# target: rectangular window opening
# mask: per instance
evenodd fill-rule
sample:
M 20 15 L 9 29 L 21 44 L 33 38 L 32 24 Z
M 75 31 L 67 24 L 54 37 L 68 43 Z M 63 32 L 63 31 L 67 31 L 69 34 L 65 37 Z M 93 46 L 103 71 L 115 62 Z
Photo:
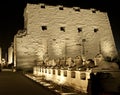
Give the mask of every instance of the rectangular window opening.
M 75 72 L 71 72 L 71 78 L 75 78 Z
M 95 27 L 94 32 L 98 32 L 98 28 L 96 28 Z
M 64 71 L 64 76 L 67 77 L 67 71 Z
M 43 31 L 47 30 L 47 26 L 41 26 L 41 27 Z
M 78 33 L 82 32 L 82 28 L 78 28 Z
M 44 9 L 45 9 L 45 5 L 41 5 L 41 8 Z
M 61 75 L 61 71 L 59 69 L 58 71 L 58 75 L 60 76 Z
M 47 73 L 47 69 L 45 69 L 45 73 Z
M 86 73 L 81 73 L 80 76 L 81 81 L 82 80 L 86 80 Z
M 53 69 L 53 75 L 55 75 L 55 69 Z
M 63 6 L 62 6 L 58 8 L 60 9 L 58 10 L 64 10 Z
M 51 69 L 49 69 L 49 74 L 51 74 Z
M 60 27 L 60 30 L 64 32 L 65 32 L 65 27 Z

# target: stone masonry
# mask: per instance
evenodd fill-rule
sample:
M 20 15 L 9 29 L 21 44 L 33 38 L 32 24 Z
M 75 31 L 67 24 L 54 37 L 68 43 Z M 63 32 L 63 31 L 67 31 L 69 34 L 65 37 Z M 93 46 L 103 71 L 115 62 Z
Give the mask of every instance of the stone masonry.
M 82 9 L 78 7 L 65 7 L 61 5 L 55 6 L 50 5 L 46 5 L 42 3 L 38 4 L 30 4 L 28 3 L 24 11 L 24 28 L 23 30 L 19 30 L 14 39 L 14 61 L 16 64 L 17 68 L 32 68 L 33 64 L 34 66 L 36 62 L 41 62 L 41 60 L 45 59 L 43 58 L 49 55 L 50 59 L 54 59 L 64 57 L 74 57 L 80 55 L 84 55 L 87 59 L 91 58 L 92 60 L 98 53 L 102 53 L 105 57 L 108 57 L 113 58 L 117 56 L 117 52 L 109 20 L 108 16 L 106 12 L 102 12 L 98 10 L 94 9 Z

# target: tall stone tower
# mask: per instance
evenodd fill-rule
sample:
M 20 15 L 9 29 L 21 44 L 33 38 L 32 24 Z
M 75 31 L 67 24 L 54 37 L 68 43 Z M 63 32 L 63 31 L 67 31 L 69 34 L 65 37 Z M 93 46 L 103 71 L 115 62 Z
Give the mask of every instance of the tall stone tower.
M 11 44 L 11 45 L 8 49 L 8 65 L 13 63 L 13 44 Z
M 43 60 L 46 55 L 48 55 L 52 59 L 64 57 L 74 57 L 78 55 L 84 55 L 87 59 L 91 58 L 91 59 L 95 57 L 98 53 L 102 53 L 105 57 L 108 57 L 113 58 L 117 56 L 117 52 L 114 40 L 108 16 L 106 12 L 102 12 L 98 10 L 94 9 L 82 9 L 78 7 L 65 7 L 61 5 L 56 6 L 46 5 L 41 3 L 39 4 L 27 4 L 25 9 L 24 12 L 24 29 L 26 30 L 19 30 L 18 33 L 15 38 L 17 39 L 15 41 L 16 45 L 16 57 L 17 67 L 20 68 L 29 68 L 33 66 L 34 62 L 38 61 Z
M 2 56 L 2 48 L 0 46 L 0 62 L 1 64 Z

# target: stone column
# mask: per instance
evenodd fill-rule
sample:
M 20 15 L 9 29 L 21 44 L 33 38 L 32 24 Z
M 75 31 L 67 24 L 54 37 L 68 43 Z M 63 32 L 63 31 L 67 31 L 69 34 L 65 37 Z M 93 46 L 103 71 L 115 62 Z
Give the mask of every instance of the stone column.
M 14 63 L 13 62 L 13 46 L 10 46 L 8 49 L 8 64 Z
M 16 52 L 17 48 L 16 49 L 17 45 L 16 47 L 17 43 L 16 45 L 17 42 L 16 41 L 17 38 L 15 34 L 14 39 L 14 43 L 13 48 L 14 60 L 14 67 L 16 67 L 16 54 L 17 50 Z
M 1 64 L 2 54 L 2 48 L 0 46 L 0 62 Z

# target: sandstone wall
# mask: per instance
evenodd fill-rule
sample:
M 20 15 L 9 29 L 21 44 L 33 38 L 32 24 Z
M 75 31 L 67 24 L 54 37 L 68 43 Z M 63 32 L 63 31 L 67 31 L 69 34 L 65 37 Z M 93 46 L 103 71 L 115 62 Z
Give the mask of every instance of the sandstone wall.
M 56 58 L 62 57 L 66 57 L 71 56 L 69 57 L 74 57 L 78 55 L 85 55 L 87 59 L 90 58 L 94 58 L 95 55 L 101 52 L 105 55 L 103 56 L 115 57 L 117 54 L 116 48 L 113 37 L 111 27 L 109 21 L 109 19 L 106 12 L 100 12 L 99 10 L 91 9 L 81 9 L 77 7 L 71 7 L 73 8 L 68 7 L 58 6 L 53 6 L 42 4 L 27 4 L 27 5 L 24 12 L 24 27 L 26 30 L 26 35 L 21 37 L 16 38 L 17 50 L 17 57 L 16 55 L 18 67 L 20 66 L 23 67 L 24 65 L 29 67 L 33 65 L 34 61 L 38 61 L 43 59 L 45 55 L 49 55 L 51 59 Z
M 11 45 L 8 49 L 8 64 L 9 64 L 13 63 L 13 46 Z

